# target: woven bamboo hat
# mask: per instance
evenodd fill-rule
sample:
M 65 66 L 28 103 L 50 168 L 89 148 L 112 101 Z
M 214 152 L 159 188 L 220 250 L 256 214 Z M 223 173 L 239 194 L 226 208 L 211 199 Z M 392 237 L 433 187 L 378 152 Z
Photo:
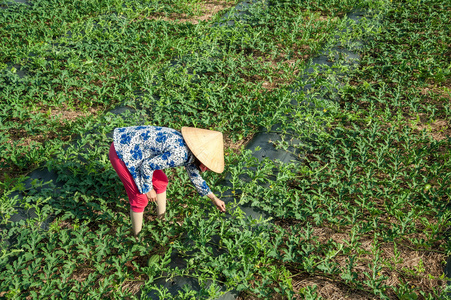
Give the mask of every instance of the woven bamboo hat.
M 182 127 L 181 130 L 182 135 L 187 145 L 196 158 L 209 169 L 217 173 L 223 173 L 224 167 L 223 133 L 211 130 L 188 127 Z

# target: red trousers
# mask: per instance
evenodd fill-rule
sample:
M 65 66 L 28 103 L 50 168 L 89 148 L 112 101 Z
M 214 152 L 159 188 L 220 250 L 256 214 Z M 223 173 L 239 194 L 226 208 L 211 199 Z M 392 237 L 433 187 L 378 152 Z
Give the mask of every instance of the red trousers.
M 132 176 L 128 170 L 124 162 L 118 157 L 114 147 L 114 143 L 112 143 L 110 147 L 109 154 L 109 158 L 112 165 L 122 182 L 128 195 L 130 206 L 133 212 L 143 212 L 148 203 L 148 200 L 146 194 L 140 194 L 139 190 L 134 181 Z M 156 192 L 158 194 L 165 192 L 168 184 L 168 179 L 165 173 L 161 170 L 156 170 L 153 172 L 152 185 L 153 183 L 153 188 Z

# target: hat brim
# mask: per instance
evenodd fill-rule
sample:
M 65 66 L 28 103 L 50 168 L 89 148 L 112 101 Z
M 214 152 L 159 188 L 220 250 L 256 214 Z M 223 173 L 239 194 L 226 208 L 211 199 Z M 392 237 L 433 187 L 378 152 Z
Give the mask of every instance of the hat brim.
M 182 127 L 181 132 L 184 139 L 189 149 L 199 161 L 212 171 L 218 173 L 222 173 L 224 170 L 224 157 L 223 134 L 218 131 L 189 127 Z

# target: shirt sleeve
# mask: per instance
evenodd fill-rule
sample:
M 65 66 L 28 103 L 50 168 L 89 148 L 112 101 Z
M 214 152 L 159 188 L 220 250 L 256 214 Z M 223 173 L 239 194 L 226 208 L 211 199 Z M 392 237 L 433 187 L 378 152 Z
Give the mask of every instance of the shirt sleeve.
M 204 179 L 201 177 L 200 172 L 197 167 L 193 164 L 189 164 L 185 166 L 189 177 L 192 183 L 195 187 L 197 191 L 201 196 L 205 196 L 212 192 L 211 191 Z

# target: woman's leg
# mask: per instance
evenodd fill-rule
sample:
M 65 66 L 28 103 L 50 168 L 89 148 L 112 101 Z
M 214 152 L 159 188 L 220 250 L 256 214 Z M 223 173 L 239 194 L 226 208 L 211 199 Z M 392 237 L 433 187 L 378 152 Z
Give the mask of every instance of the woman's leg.
M 132 224 L 132 230 L 135 237 L 138 235 L 142 228 L 143 220 L 143 212 L 133 212 L 133 211 L 130 207 L 130 216 Z
M 155 190 L 157 194 L 157 217 L 162 220 L 166 211 L 166 190 L 168 183 L 168 179 L 165 173 L 161 170 L 156 170 L 153 174 L 152 183 Z
M 162 192 L 164 193 L 157 194 L 157 218 L 162 220 L 166 211 L 166 191 Z
M 144 209 L 147 205 L 148 201 L 146 194 L 140 194 L 138 188 L 134 182 L 133 178 L 126 167 L 124 162 L 118 158 L 118 157 L 113 144 L 111 145 L 109 153 L 109 158 L 112 165 L 116 172 L 120 178 L 124 186 L 128 196 L 130 205 L 130 214 L 133 233 L 136 237 L 142 228 L 143 214 Z

